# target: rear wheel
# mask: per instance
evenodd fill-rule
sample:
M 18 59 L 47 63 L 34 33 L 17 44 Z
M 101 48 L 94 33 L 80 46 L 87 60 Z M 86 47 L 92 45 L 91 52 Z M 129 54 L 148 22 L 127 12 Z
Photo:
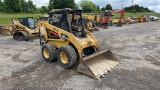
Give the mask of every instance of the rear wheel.
M 57 49 L 51 44 L 44 44 L 42 47 L 41 52 L 43 57 L 45 61 L 50 62 L 55 61 L 57 56 Z
M 21 35 L 23 40 L 28 41 L 29 39 L 29 34 L 25 31 L 21 31 Z
M 120 22 L 116 24 L 116 27 L 122 27 L 122 23 Z
M 19 33 L 14 33 L 13 36 L 14 39 L 18 39 L 19 37 Z
M 25 31 L 19 31 L 21 32 L 16 32 L 13 34 L 13 38 L 16 39 L 28 41 L 29 39 L 29 34 Z
M 65 46 L 63 46 L 58 49 L 57 58 L 60 65 L 64 68 L 71 68 L 77 61 L 77 57 L 75 49 L 71 46 L 69 45 Z

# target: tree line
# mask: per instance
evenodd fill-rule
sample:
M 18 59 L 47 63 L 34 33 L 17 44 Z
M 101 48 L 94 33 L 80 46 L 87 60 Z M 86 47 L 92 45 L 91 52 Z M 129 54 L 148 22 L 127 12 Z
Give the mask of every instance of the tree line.
M 35 12 L 37 8 L 36 9 L 36 5 L 33 4 L 33 1 L 29 0 L 28 1 L 24 0 L 2 0 L 4 1 L 0 0 L 0 12 L 9 13 L 34 13 Z
M 147 9 L 149 8 L 145 8 L 142 6 L 140 6 L 137 4 L 129 7 L 127 7 L 125 9 L 125 11 L 130 13 L 143 12 L 154 12 L 154 11 Z
M 75 0 L 49 0 L 49 4 L 44 6 L 39 7 L 38 8 L 35 4 L 34 5 L 32 0 L 0 0 L 0 12 L 3 13 L 47 13 L 53 9 L 71 8 L 76 8 L 74 9 L 81 8 L 82 8 L 85 13 L 97 13 L 107 10 L 112 10 L 112 6 L 109 4 L 108 4 L 104 7 L 100 8 L 99 6 L 95 4 L 90 0 L 80 0 L 80 3 L 78 4 L 75 3 Z M 147 8 L 141 7 L 139 5 L 135 5 L 133 6 L 127 7 L 126 6 L 125 11 L 130 12 L 153 12 Z

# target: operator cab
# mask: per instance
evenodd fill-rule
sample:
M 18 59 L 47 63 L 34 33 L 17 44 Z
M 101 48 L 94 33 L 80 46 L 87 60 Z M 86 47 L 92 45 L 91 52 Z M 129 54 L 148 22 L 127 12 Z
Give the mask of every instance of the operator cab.
M 80 9 L 70 9 L 66 8 L 68 9 L 62 9 L 55 11 L 50 12 L 49 15 L 49 23 L 55 26 L 68 32 L 72 33 L 77 37 L 85 37 L 84 30 L 84 26 L 82 18 L 82 10 Z
M 25 18 L 18 18 L 20 23 L 25 26 L 26 26 L 30 29 L 35 29 L 36 27 L 35 26 L 35 22 L 33 18 L 34 17 L 29 17 Z

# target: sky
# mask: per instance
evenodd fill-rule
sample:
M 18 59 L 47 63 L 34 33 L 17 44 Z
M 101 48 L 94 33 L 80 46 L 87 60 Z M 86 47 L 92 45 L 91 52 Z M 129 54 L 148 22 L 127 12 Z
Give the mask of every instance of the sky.
M 122 3 L 122 1 L 123 1 L 123 7 L 130 6 L 132 5 L 132 0 L 96 0 L 91 0 L 93 3 L 101 7 L 107 6 L 105 5 L 107 4 L 111 4 L 113 9 L 121 9 Z M 153 10 L 160 13 L 160 0 L 133 0 L 133 5 L 136 4 L 140 5 L 141 6 L 147 7 L 151 10 Z M 43 6 L 47 6 L 49 1 L 50 0 L 32 0 L 34 4 L 36 4 L 37 7 Z M 79 4 L 80 0 L 75 0 L 76 4 Z

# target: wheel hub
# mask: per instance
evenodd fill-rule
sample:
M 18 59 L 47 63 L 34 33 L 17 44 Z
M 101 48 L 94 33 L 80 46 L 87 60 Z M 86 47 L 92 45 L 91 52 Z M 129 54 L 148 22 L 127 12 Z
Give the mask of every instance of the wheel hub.
M 49 58 L 49 51 L 46 47 L 45 49 L 44 47 L 43 54 L 45 58 Z
M 61 62 L 65 64 L 68 62 L 68 58 L 66 52 L 62 51 L 60 54 Z

